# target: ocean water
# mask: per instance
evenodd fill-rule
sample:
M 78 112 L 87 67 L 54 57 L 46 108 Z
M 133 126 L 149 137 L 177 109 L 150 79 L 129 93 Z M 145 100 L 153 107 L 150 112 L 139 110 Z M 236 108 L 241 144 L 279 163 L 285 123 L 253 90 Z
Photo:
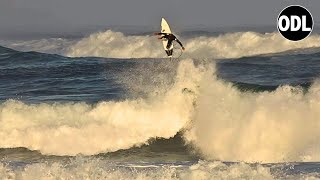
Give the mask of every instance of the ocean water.
M 320 179 L 320 84 L 318 80 L 320 73 L 320 35 L 314 34 L 304 41 L 295 43 L 286 41 L 277 33 L 240 32 L 224 33 L 210 33 L 188 32 L 180 38 L 187 50 L 180 57 L 170 61 L 165 58 L 161 42 L 146 33 L 131 35 L 109 30 L 91 34 L 82 38 L 49 38 L 29 40 L 0 40 L 0 179 Z M 181 51 L 176 49 L 176 58 Z

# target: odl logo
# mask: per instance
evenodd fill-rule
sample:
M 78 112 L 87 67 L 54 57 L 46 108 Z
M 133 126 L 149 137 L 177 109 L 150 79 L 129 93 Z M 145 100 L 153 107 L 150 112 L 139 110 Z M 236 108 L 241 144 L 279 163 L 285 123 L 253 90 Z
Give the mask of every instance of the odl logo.
M 311 14 L 306 8 L 299 5 L 291 5 L 293 6 L 289 6 L 282 10 L 278 17 L 278 24 L 277 22 L 278 29 L 282 36 L 289 40 L 294 41 L 298 41 L 303 39 L 307 37 L 311 34 L 313 27 L 313 18 Z

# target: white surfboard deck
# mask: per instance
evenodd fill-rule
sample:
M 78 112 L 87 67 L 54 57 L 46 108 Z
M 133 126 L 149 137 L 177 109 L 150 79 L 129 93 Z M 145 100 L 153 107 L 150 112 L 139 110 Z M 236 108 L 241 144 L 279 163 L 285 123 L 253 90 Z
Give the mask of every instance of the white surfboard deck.
M 163 18 L 162 17 L 161 24 L 161 33 L 165 33 L 170 34 L 172 33 L 169 25 L 165 19 Z M 165 50 L 172 50 L 173 48 L 173 42 L 172 44 L 168 49 L 167 46 L 168 40 L 164 39 L 163 38 L 162 44 L 163 42 L 163 46 Z M 169 57 L 171 57 L 170 55 Z

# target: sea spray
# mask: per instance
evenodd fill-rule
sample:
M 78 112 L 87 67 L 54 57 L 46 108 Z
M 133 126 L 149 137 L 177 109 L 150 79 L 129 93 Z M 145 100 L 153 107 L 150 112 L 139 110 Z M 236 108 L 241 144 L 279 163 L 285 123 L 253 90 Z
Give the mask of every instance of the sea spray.
M 185 60 L 180 63 L 178 67 L 175 83 L 167 93 L 145 99 L 140 98 L 117 101 L 103 101 L 97 104 L 93 105 L 82 103 L 27 104 L 19 101 L 9 100 L 0 105 L 0 139 L 0 147 L 4 148 L 25 147 L 32 150 L 39 150 L 42 154 L 65 155 L 75 155 L 80 154 L 91 155 L 99 153 L 116 151 L 120 149 L 126 149 L 143 144 L 147 143 L 150 138 L 168 138 L 172 137 L 182 129 L 190 120 L 194 108 L 193 104 L 195 99 L 194 95 L 189 93 L 183 93 L 182 89 L 187 88 L 196 90 L 196 86 L 204 75 L 205 71 L 200 68 L 196 68 L 192 60 Z

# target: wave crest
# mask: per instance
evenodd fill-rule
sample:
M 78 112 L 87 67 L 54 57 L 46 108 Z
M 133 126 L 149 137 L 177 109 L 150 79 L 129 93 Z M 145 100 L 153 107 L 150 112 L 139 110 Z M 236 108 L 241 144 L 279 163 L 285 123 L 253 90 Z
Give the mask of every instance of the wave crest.
M 252 56 L 262 54 L 277 53 L 295 49 L 306 48 L 320 47 L 320 35 L 313 35 L 302 41 L 298 42 L 292 42 L 285 39 L 277 32 L 271 33 L 243 32 L 237 32 L 235 33 L 229 33 L 213 37 L 203 37 L 187 38 L 181 39 L 186 48 L 183 57 L 194 58 L 237 58 L 247 56 Z M 82 39 L 73 45 L 70 46 L 66 52 L 67 56 L 75 57 L 84 56 L 92 56 L 114 58 L 161 58 L 166 57 L 162 47 L 162 43 L 158 41 L 155 37 L 149 36 L 127 36 L 122 33 L 110 31 L 96 33 Z

